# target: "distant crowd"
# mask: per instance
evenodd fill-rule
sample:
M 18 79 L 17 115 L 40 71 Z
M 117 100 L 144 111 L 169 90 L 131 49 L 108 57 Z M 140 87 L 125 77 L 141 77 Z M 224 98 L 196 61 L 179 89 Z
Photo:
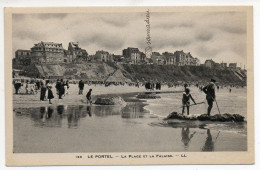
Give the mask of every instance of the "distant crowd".
M 47 80 L 43 79 L 33 79 L 22 81 L 19 79 L 14 79 L 13 83 L 15 91 L 15 94 L 22 94 L 21 89 L 23 86 L 23 94 L 30 94 L 34 95 L 40 92 L 40 101 L 44 101 L 48 99 L 50 104 L 54 96 L 52 89 L 52 84 L 56 83 L 55 86 L 58 99 L 62 99 L 64 96 L 69 94 L 70 84 L 78 84 L 78 88 L 79 90 L 78 95 L 83 95 L 83 92 L 85 84 L 90 86 L 92 85 L 96 86 L 98 85 L 106 87 L 113 86 L 131 86 L 139 88 L 144 87 L 147 91 L 160 90 L 162 89 L 162 86 L 168 86 L 168 88 L 180 87 L 181 86 L 184 90 L 190 86 L 194 86 L 203 91 L 203 87 L 204 87 L 206 83 L 192 82 L 161 82 L 157 81 L 153 82 L 154 81 L 134 82 L 115 82 L 93 81 L 87 81 L 79 80 L 81 81 L 59 79 L 55 80 Z M 230 93 L 232 90 L 232 88 L 239 87 L 245 87 L 233 84 L 219 84 L 215 86 L 217 90 L 225 88 L 228 88 Z M 92 103 L 91 98 L 91 94 L 92 90 L 91 88 L 86 96 L 88 103 Z

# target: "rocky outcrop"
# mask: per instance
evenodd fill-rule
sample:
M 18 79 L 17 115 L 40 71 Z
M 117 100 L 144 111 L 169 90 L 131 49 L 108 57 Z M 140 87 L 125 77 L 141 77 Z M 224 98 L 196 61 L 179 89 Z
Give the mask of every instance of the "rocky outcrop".
M 244 117 L 238 114 L 229 114 L 227 113 L 223 114 L 219 114 L 211 116 L 206 115 L 208 114 L 203 114 L 199 116 L 188 116 L 180 114 L 176 112 L 172 112 L 172 113 L 168 115 L 165 119 L 166 120 L 172 119 L 187 120 L 193 120 L 208 121 L 212 121 L 229 122 L 244 122 Z
M 117 97 L 101 98 L 97 98 L 95 102 L 94 103 L 94 104 L 99 105 L 126 105 L 126 102 L 119 96 Z
M 154 93 L 140 93 L 142 94 L 138 94 L 136 98 L 141 99 L 151 99 L 162 98 Z

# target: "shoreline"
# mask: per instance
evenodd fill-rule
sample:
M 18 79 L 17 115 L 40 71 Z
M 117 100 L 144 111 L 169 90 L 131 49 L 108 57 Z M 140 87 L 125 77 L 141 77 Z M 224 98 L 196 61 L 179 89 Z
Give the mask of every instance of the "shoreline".
M 104 97 L 123 96 L 123 98 L 127 98 L 126 102 L 142 102 L 147 101 L 144 99 L 130 98 L 127 96 L 132 96 L 140 94 L 151 93 L 157 94 L 166 93 L 178 93 L 183 92 L 179 89 L 171 88 L 171 89 L 164 87 L 164 89 L 160 91 L 159 90 L 147 91 L 144 87 L 136 88 L 138 87 L 118 86 L 105 87 L 103 86 L 86 86 L 85 90 L 82 96 L 77 94 L 78 91 L 76 85 L 72 85 L 70 88 L 69 94 L 64 96 L 62 99 L 58 99 L 56 93 L 56 89 L 52 90 L 55 97 L 51 102 L 53 103 L 51 104 L 50 105 L 48 100 L 42 101 L 39 100 L 40 96 L 40 91 L 37 92 L 37 94 L 14 94 L 13 92 L 13 109 L 31 107 L 51 106 L 64 105 L 85 105 L 86 103 L 86 91 L 91 88 L 95 90 L 92 94 L 92 99 L 93 103 L 98 97 Z M 93 104 L 92 104 L 92 106 L 97 106 Z

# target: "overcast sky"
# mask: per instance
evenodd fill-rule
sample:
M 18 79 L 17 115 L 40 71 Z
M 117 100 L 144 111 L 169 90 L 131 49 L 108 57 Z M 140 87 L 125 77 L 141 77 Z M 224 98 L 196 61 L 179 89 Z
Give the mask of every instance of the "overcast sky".
M 68 49 L 68 43 L 71 41 L 79 42 L 81 48 L 86 49 L 89 54 L 93 54 L 98 50 L 105 50 L 114 54 L 122 54 L 123 49 L 129 47 L 137 47 L 144 52 L 146 34 L 145 11 L 142 13 L 103 13 L 81 14 L 13 14 L 13 54 L 18 49 L 30 49 L 36 43 L 43 41 L 62 43 L 64 49 Z M 184 50 L 184 52 L 191 52 L 192 55 L 200 59 L 203 64 L 206 59 L 212 59 L 218 62 L 237 62 L 238 66 L 246 64 L 246 13 L 236 12 L 217 12 L 175 13 L 153 13 L 151 10 L 151 39 L 153 51 L 157 51 L 161 53 L 165 51 L 172 52 L 179 50 Z

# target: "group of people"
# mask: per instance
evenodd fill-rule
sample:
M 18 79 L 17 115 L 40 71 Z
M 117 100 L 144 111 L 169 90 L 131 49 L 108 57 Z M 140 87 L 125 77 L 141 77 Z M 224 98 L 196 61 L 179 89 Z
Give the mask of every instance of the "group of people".
M 39 83 L 41 83 L 37 80 L 36 82 L 32 80 L 26 80 L 25 83 L 22 83 L 21 80 L 15 80 L 13 84 L 14 84 L 15 91 L 15 95 L 16 94 L 22 93 L 19 91 L 21 91 L 21 87 L 24 87 L 25 89 L 25 94 L 37 94 L 37 90 L 38 91 L 40 87 L 38 86 L 40 86 Z
M 215 84 L 216 80 L 212 79 L 211 80 L 209 83 L 209 84 L 202 88 L 202 91 L 206 94 L 206 98 L 208 105 L 207 114 L 209 117 L 213 106 L 213 102 L 216 100 L 215 89 Z M 186 107 L 187 109 L 187 115 L 189 115 L 189 113 L 190 101 L 191 99 L 196 106 L 196 103 L 192 96 L 190 92 L 190 89 L 185 86 L 185 92 L 183 93 L 182 102 L 182 113 L 183 115 Z
M 44 100 L 48 99 L 50 104 L 52 104 L 51 100 L 54 98 L 53 92 L 52 91 L 52 87 L 49 83 L 49 80 L 45 80 L 45 77 L 43 77 L 43 78 L 40 82 L 40 101 L 46 101 Z M 68 94 L 69 85 L 69 81 L 63 81 L 63 79 L 57 79 L 56 85 L 55 86 L 57 94 L 60 100 L 61 98 L 62 100 L 62 96 L 65 96 L 63 95 Z M 46 90 L 47 92 L 47 98 L 46 95 Z
M 156 89 L 157 90 L 161 90 L 161 83 L 159 82 L 154 83 L 148 82 L 146 82 L 145 85 L 145 89 L 148 90 L 152 90 Z
M 45 76 L 41 81 L 36 81 L 34 86 L 30 86 L 28 80 L 26 83 L 26 93 L 30 93 L 28 92 L 34 93 L 34 87 L 37 89 L 40 89 L 40 101 L 44 101 L 48 99 L 50 104 L 52 104 L 51 101 L 54 97 L 52 90 L 52 86 L 50 85 L 48 80 L 45 80 Z M 207 105 L 208 103 L 207 114 L 210 116 L 214 101 L 216 101 L 215 88 L 215 84 L 216 80 L 212 79 L 211 80 L 206 86 L 203 87 L 198 85 L 196 86 L 201 89 L 206 95 Z M 190 90 L 187 83 L 185 83 L 184 86 L 184 90 L 182 100 L 182 114 L 184 114 L 185 110 L 186 107 L 187 111 L 187 115 L 189 115 L 190 105 L 190 101 L 191 99 L 196 106 L 196 103 L 194 99 L 191 94 Z M 59 99 L 62 99 L 62 97 L 68 94 L 69 85 L 69 81 L 63 81 L 63 79 L 57 79 L 55 87 Z M 146 82 L 144 87 L 148 90 L 154 89 L 161 90 L 161 84 L 160 82 L 154 83 Z M 78 93 L 79 95 L 83 95 L 84 87 L 84 83 L 81 79 L 78 84 L 79 91 Z M 19 90 L 19 89 L 22 85 L 21 81 L 18 80 L 14 82 L 15 92 L 17 95 Z M 86 96 L 87 100 L 87 104 L 88 103 L 92 104 L 91 97 L 92 89 L 89 89 L 89 90 Z M 33 89 L 29 88 L 33 87 Z M 47 91 L 47 95 L 46 97 L 46 93 Z
M 57 93 L 57 94 L 59 97 L 59 99 L 62 99 L 62 95 L 63 97 L 66 93 L 67 96 L 69 87 L 69 81 L 67 80 L 68 81 L 63 81 L 63 79 L 57 79 L 57 81 L 55 86 Z

